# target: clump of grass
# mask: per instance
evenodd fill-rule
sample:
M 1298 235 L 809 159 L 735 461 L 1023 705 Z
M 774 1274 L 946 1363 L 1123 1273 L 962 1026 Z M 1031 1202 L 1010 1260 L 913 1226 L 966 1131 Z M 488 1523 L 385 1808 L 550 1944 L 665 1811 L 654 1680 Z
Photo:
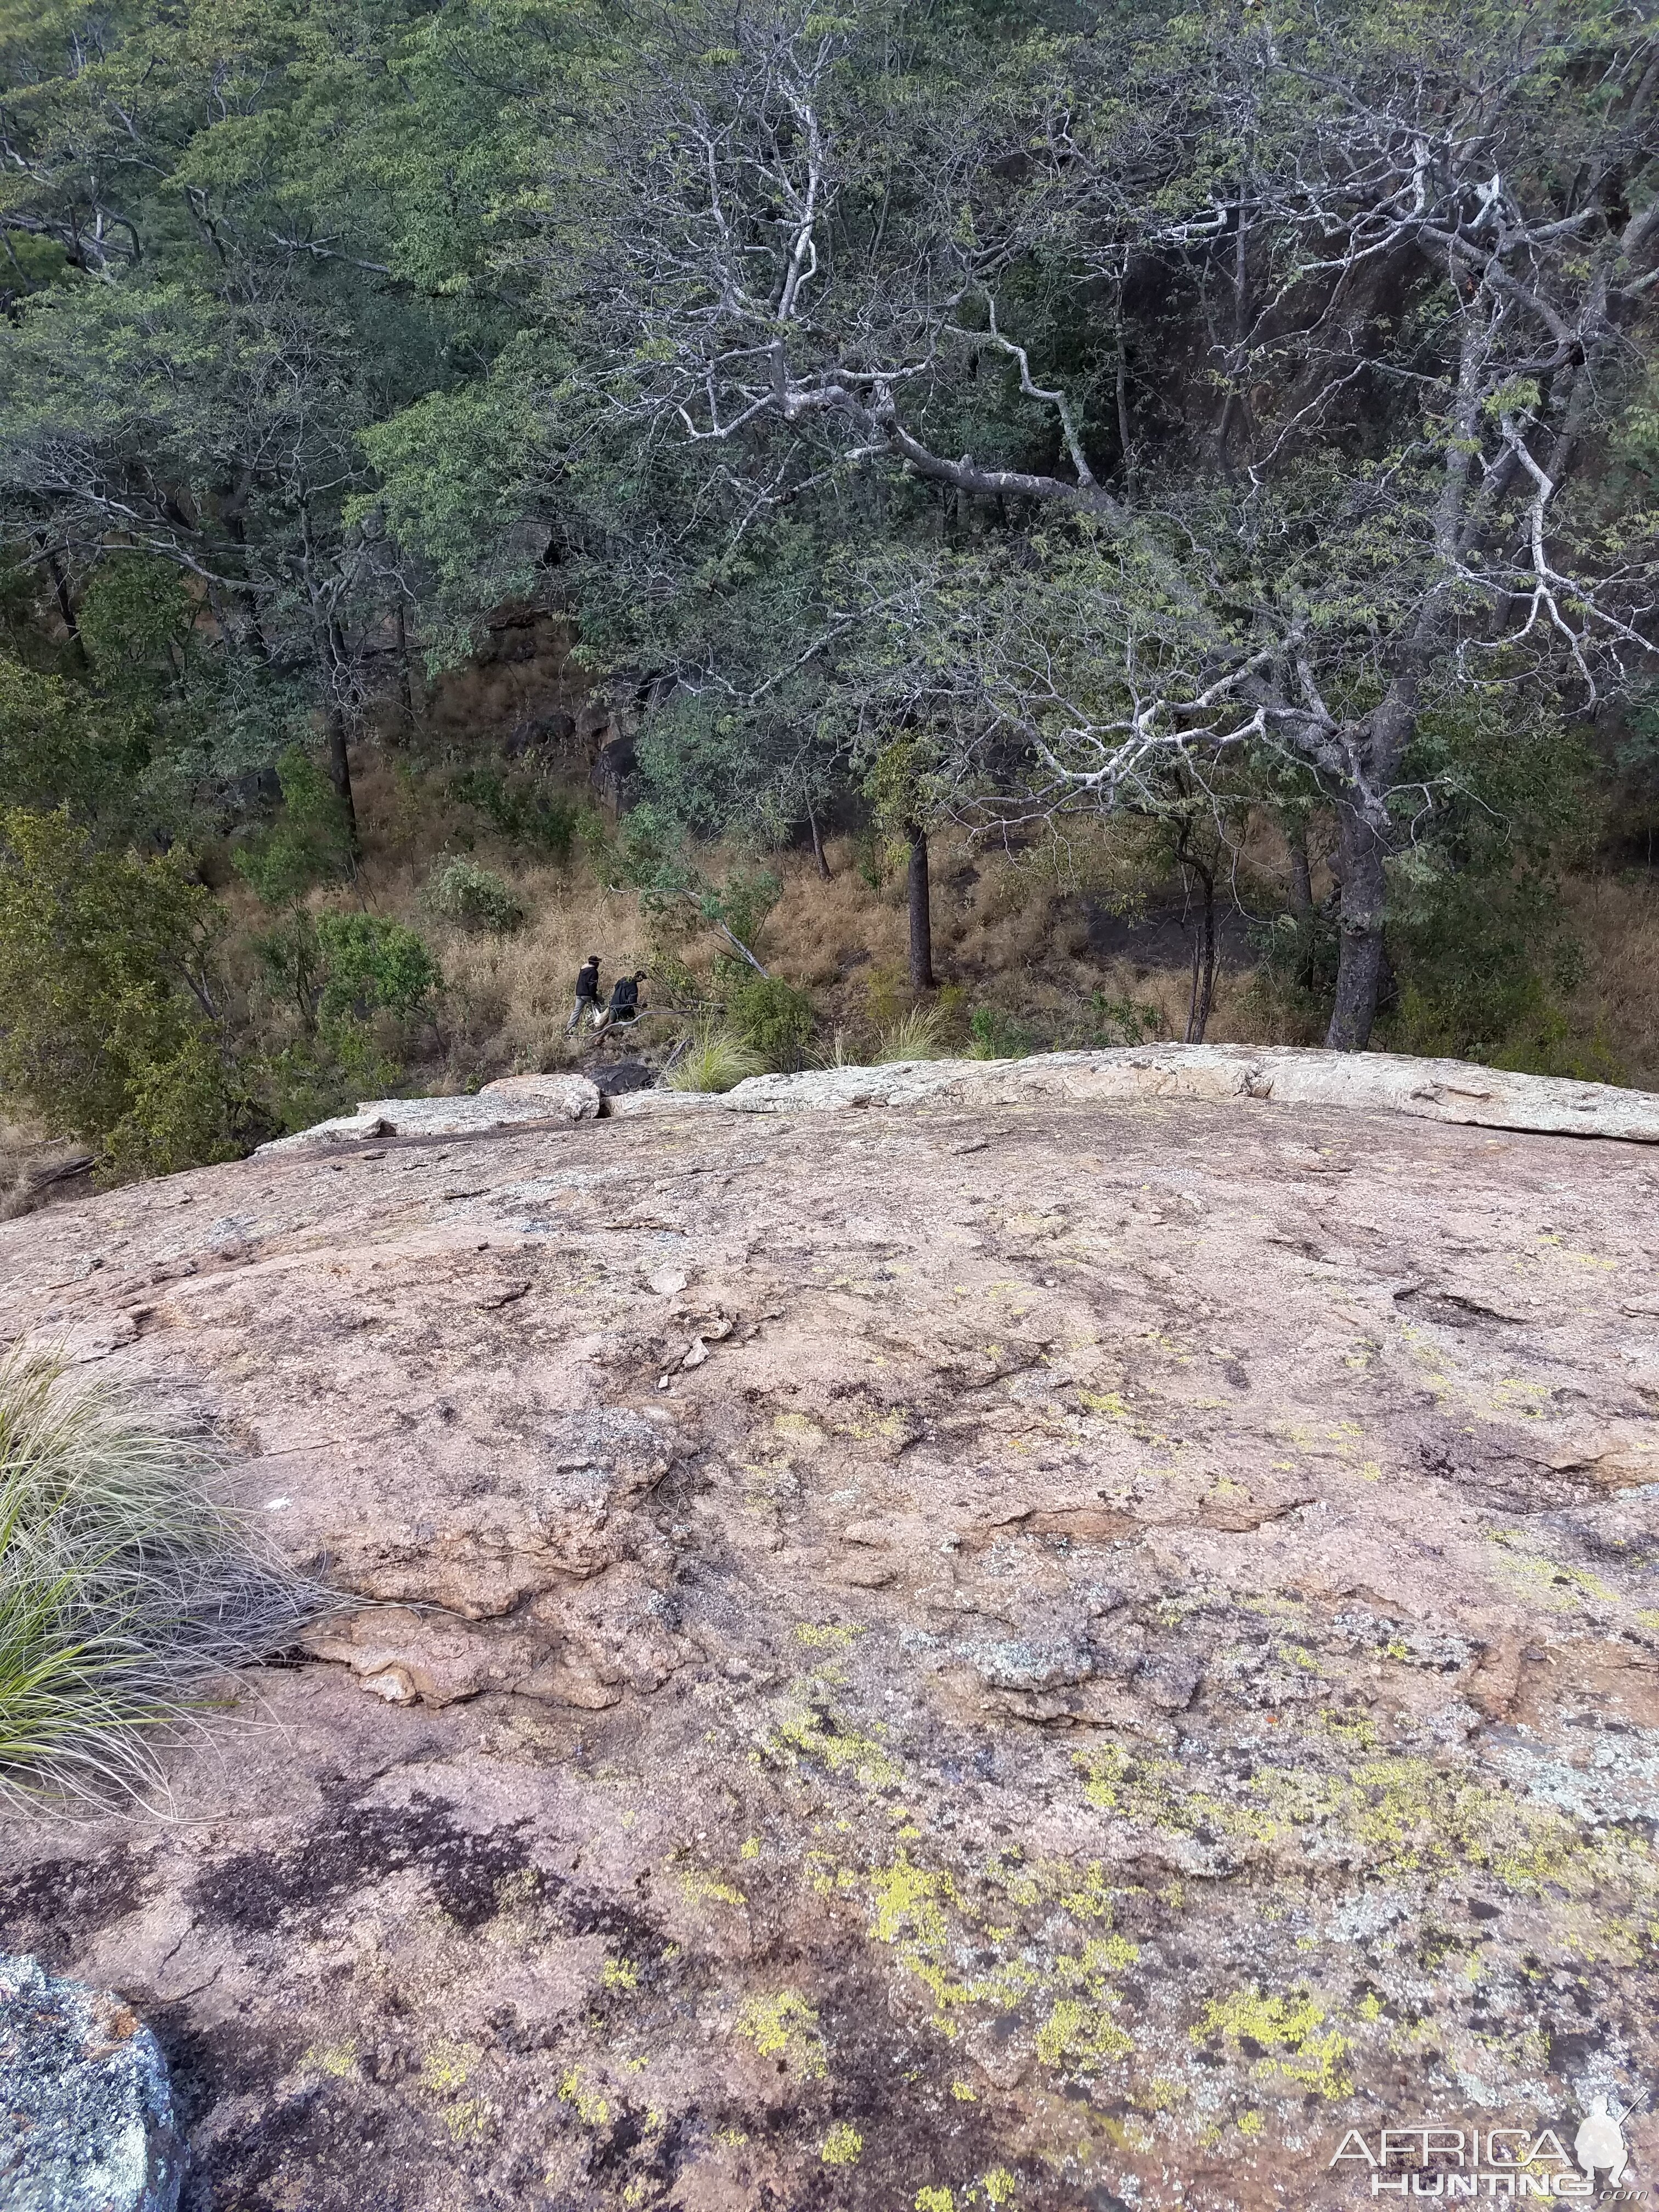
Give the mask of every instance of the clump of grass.
M 507 934 L 521 927 L 526 917 L 526 908 L 510 884 L 501 875 L 463 856 L 448 860 L 432 878 L 425 896 L 433 912 L 459 927 Z
M 813 1062 L 814 1066 L 826 1069 L 869 1065 L 868 1051 L 845 1030 L 837 1026 L 829 1045 L 817 1054 Z
M 663 1088 L 686 1092 L 726 1092 L 744 1079 L 764 1071 L 763 1059 L 739 1037 L 719 1024 L 710 1024 L 701 1029 L 693 1035 L 684 1053 L 671 1066 L 663 1079 Z
M 875 1057 L 876 1065 L 945 1058 L 944 1022 L 936 1008 L 917 1006 L 881 1031 Z
M 69 1380 L 60 1357 L 17 1347 L 0 1360 L 0 1796 L 27 1800 L 46 1793 L 95 1797 L 143 1790 L 159 1778 L 158 1748 L 169 1729 L 198 1710 L 225 1671 L 281 1649 L 331 1601 L 262 1543 L 253 1527 L 216 1494 L 216 1463 L 199 1448 L 137 1420 L 105 1385 Z

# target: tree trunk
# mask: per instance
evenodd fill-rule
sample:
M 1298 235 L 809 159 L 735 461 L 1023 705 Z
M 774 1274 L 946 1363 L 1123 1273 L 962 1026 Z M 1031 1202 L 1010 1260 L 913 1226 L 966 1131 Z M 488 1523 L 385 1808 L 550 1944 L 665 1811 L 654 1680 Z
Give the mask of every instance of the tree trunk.
M 806 800 L 807 813 L 812 847 L 818 875 L 822 880 L 826 882 L 831 879 L 831 872 L 826 859 L 817 816 L 810 795 Z
M 70 594 L 67 578 L 55 548 L 44 547 L 45 555 L 60 614 L 68 636 L 82 666 L 89 665 L 88 658 L 79 629 L 77 617 Z
M 909 933 L 909 981 L 912 990 L 918 993 L 935 988 L 932 956 L 928 846 L 925 829 L 913 822 L 908 830 L 909 849 L 908 882 Z
M 1307 823 L 1297 817 L 1284 824 L 1290 859 L 1292 909 L 1299 918 L 1310 918 L 1313 909 L 1310 864 L 1308 846 Z
M 1198 878 L 1203 896 L 1200 927 L 1194 942 L 1192 982 L 1185 1041 L 1192 1044 L 1203 1042 L 1213 997 L 1216 963 L 1215 872 L 1185 848 L 1187 834 L 1184 829 L 1178 856 L 1183 869 Z
M 1339 862 L 1340 872 L 1340 945 L 1335 1001 L 1326 1039 L 1328 1049 L 1361 1051 L 1368 1045 L 1376 1016 L 1383 970 L 1383 930 L 1387 899 L 1383 841 L 1375 828 L 1349 803 L 1339 808 Z
M 407 743 L 412 735 L 415 723 L 415 709 L 412 693 L 404 607 L 401 596 L 397 602 L 397 641 L 398 645 L 401 742 Z
M 347 739 L 347 728 L 344 716 L 337 705 L 331 705 L 326 714 L 330 779 L 334 790 L 343 808 L 351 851 L 355 854 L 360 846 Z
M 1311 992 L 1316 981 L 1316 945 L 1307 822 L 1299 816 L 1284 823 L 1291 866 L 1292 909 L 1302 927 L 1303 940 L 1296 980 L 1301 988 Z

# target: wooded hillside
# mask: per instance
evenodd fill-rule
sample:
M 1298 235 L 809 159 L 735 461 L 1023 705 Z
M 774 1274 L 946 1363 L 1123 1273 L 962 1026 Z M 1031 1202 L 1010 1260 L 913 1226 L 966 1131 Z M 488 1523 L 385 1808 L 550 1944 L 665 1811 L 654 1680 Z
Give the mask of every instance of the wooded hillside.
M 1639 5 L 1242 1 L 1157 16 L 1109 4 L 877 4 L 835 16 L 775 4 L 280 0 L 0 0 L 0 1095 L 113 1174 L 219 1158 L 398 1080 L 455 1085 L 561 1054 L 574 965 L 598 941 L 611 975 L 636 958 L 699 1042 L 777 1065 L 820 1055 L 1222 1034 L 1434 1050 L 1633 1081 L 1659 1073 L 1652 835 L 1659 822 L 1658 35 Z

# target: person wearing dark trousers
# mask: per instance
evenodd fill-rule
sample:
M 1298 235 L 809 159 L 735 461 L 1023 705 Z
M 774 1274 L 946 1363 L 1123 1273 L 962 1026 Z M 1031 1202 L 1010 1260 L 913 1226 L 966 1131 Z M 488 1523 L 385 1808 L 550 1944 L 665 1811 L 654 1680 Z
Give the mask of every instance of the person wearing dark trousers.
M 613 1027 L 630 1025 L 640 1018 L 639 984 L 647 978 L 647 971 L 640 970 L 632 975 L 619 977 L 613 988 L 610 1002 L 604 1017 L 597 1023 L 598 1034 L 602 1035 Z
M 596 1030 L 604 1026 L 599 1006 L 599 956 L 589 955 L 576 980 L 574 1006 L 566 1028 L 566 1036 L 573 1036 L 581 1026 L 585 1015 Z

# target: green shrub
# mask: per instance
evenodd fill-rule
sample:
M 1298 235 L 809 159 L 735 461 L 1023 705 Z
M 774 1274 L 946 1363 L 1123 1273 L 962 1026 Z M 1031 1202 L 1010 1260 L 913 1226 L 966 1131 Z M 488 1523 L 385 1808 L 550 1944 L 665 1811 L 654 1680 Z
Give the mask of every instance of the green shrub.
M 330 1604 L 324 1590 L 293 1572 L 217 1495 L 213 1463 L 198 1449 L 137 1421 L 103 1385 L 66 1382 L 60 1359 L 16 1348 L 0 1361 L 0 1793 L 15 1799 L 64 1791 L 90 1797 L 143 1788 L 158 1776 L 157 1750 L 169 1727 L 200 1707 L 224 1671 L 279 1650 Z
M 97 848 L 64 811 L 40 814 L 15 808 L 0 815 L 0 1088 L 23 1101 L 53 1130 L 73 1135 L 101 1152 L 106 1173 L 159 1173 L 239 1153 L 251 1109 L 225 1043 L 216 953 L 223 912 L 177 852 L 155 860 Z
M 969 1042 L 966 1048 L 966 1057 L 977 1060 L 1013 1059 L 1025 1056 L 1030 1049 L 1030 1037 L 1023 1026 L 999 1009 L 988 1006 L 974 1007 L 969 1018 Z
M 352 860 L 349 823 L 343 804 L 320 766 L 297 746 L 283 753 L 276 768 L 284 804 L 273 827 L 235 854 L 233 864 L 266 905 L 276 908 L 291 907 L 315 885 L 348 875 Z
M 325 1023 L 266 1054 L 258 1064 L 260 1096 L 273 1121 L 283 1133 L 296 1133 L 368 1098 L 384 1097 L 393 1091 L 403 1078 L 404 1067 L 385 1050 L 370 1024 L 347 1015 Z
M 492 766 L 464 771 L 451 779 L 450 797 L 482 812 L 505 841 L 561 863 L 568 861 L 586 811 L 579 803 L 549 788 L 538 777 L 507 775 Z
M 723 1094 L 747 1078 L 764 1072 L 760 1057 L 736 1035 L 720 1025 L 708 1025 L 696 1032 L 687 1048 L 663 1078 L 664 1087 L 677 1091 Z
M 519 928 L 526 918 L 526 910 L 504 878 L 468 859 L 458 856 L 448 860 L 431 879 L 427 890 L 428 903 L 441 918 L 462 927 L 507 933 Z
M 122 790 L 139 763 L 130 730 L 118 716 L 97 711 L 97 702 L 82 688 L 0 655 L 0 803 L 46 808 L 69 803 L 82 817 L 107 805 L 112 793 Z
M 1389 1045 L 1411 1053 L 1531 1066 L 1528 1040 L 1545 1041 L 1557 1028 L 1559 996 L 1572 990 L 1582 975 L 1582 951 L 1565 927 L 1556 884 L 1542 872 L 1483 871 L 1430 876 L 1415 882 L 1403 868 L 1394 872 L 1395 914 L 1388 937 L 1399 976 L 1400 997 L 1385 1024 Z
M 318 1010 L 325 1019 L 351 1014 L 362 1018 L 380 1010 L 406 1020 L 421 1012 L 441 984 L 441 973 L 426 943 L 415 930 L 385 918 L 364 913 L 326 913 L 316 917 L 315 928 L 324 971 Z
M 94 568 L 77 611 L 80 640 L 104 689 L 119 695 L 154 695 L 168 688 L 193 634 L 198 606 L 179 568 L 159 557 L 124 551 L 103 557 Z
M 403 1079 L 395 1033 L 385 1035 L 386 1022 L 410 1023 L 425 1011 L 441 983 L 441 974 L 428 947 L 416 931 L 382 917 L 360 913 L 313 913 L 295 906 L 272 931 L 253 939 L 274 1001 L 292 1017 L 298 1032 L 265 1048 L 254 1063 L 261 1102 L 276 1126 L 288 1132 L 307 1127 L 363 1097 L 386 1094 Z
M 768 1069 L 787 1072 L 799 1068 L 814 1025 L 815 1010 L 810 995 L 778 978 L 763 977 L 750 971 L 726 993 L 726 1011 L 731 1028 Z
M 1137 1002 L 1127 996 L 1114 998 L 1097 988 L 1091 995 L 1090 1007 L 1091 1035 L 1103 1045 L 1138 1046 L 1158 1036 L 1163 1027 L 1162 1009 L 1151 1002 Z

